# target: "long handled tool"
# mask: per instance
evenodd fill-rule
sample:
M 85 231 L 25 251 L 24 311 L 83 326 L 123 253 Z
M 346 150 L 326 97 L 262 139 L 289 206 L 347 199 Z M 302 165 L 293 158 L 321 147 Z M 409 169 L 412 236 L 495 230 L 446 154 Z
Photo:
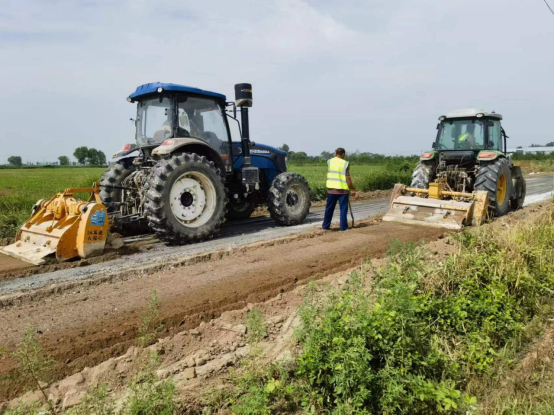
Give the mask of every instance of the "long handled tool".
M 349 191 L 349 198 L 348 202 L 349 208 L 350 213 L 352 222 L 352 228 L 354 228 L 354 217 L 351 202 L 350 197 L 351 195 Z

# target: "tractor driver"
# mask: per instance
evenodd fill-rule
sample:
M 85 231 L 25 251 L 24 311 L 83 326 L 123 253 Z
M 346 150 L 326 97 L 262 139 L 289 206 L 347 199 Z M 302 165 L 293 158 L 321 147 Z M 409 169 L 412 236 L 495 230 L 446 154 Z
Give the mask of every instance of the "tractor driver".
M 458 139 L 458 144 L 459 148 L 473 149 L 476 145 L 476 143 L 474 135 L 475 129 L 475 124 L 473 123 L 469 123 L 466 128 L 466 132 L 460 135 Z

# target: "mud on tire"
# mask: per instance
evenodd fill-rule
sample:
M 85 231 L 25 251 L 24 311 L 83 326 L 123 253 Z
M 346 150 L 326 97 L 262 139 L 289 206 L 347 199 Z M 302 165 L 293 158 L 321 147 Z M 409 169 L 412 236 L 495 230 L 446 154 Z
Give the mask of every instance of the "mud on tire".
M 489 198 L 489 208 L 493 216 L 501 216 L 507 214 L 510 210 L 511 206 L 510 201 L 510 197 L 512 194 L 512 182 L 510 169 L 508 160 L 504 158 L 499 158 L 490 162 L 482 162 L 481 166 L 476 177 L 475 184 L 475 190 L 483 190 L 488 192 Z
M 136 170 L 136 166 L 134 166 L 132 162 L 135 157 L 121 159 L 110 166 L 102 175 L 100 181 L 100 185 L 109 186 L 120 186 L 124 179 L 125 179 Z M 122 202 L 122 190 L 118 189 L 113 189 L 101 187 L 99 196 L 109 212 L 113 212 L 117 202 Z
M 425 161 L 420 161 L 416 167 L 413 173 L 412 177 L 412 181 L 410 187 L 414 188 L 425 189 L 429 188 L 429 185 L 432 181 L 434 177 L 435 173 L 435 165 L 434 161 L 427 162 Z
M 268 209 L 272 218 L 279 224 L 284 225 L 296 225 L 302 223 L 305 219 L 309 211 L 311 205 L 309 185 L 305 178 L 297 173 L 285 172 L 278 175 L 273 182 L 269 192 L 268 201 Z
M 145 213 L 150 227 L 161 240 L 175 244 L 181 244 L 200 241 L 210 238 L 217 232 L 224 221 L 227 208 L 227 191 L 219 169 L 205 157 L 192 153 L 173 155 L 170 159 L 161 160 L 152 170 L 147 182 Z M 200 186 L 202 190 L 195 194 L 191 194 L 185 184 L 187 180 L 193 178 Z M 186 210 L 190 208 L 192 212 L 198 212 L 195 203 L 203 207 L 197 218 L 188 221 L 186 216 L 176 217 L 182 213 L 189 215 Z M 176 196 L 175 192 L 179 193 L 179 188 L 185 189 L 180 195 Z M 201 194 L 205 196 L 203 206 Z

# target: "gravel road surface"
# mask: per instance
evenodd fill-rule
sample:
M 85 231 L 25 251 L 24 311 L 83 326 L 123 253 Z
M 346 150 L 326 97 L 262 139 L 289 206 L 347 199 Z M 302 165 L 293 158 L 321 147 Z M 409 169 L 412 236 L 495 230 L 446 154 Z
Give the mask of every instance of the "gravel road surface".
M 202 243 L 182 246 L 167 246 L 163 243 L 157 242 L 150 251 L 128 255 L 113 260 L 78 268 L 74 268 L 39 274 L 15 280 L 0 282 L 0 295 L 16 291 L 42 288 L 52 284 L 87 279 L 97 276 L 141 268 L 145 266 L 177 261 L 191 256 L 222 249 L 229 249 L 246 244 L 286 237 L 315 227 L 320 224 L 323 218 L 324 208 L 319 207 L 312 210 L 304 224 L 290 227 L 277 226 L 270 217 L 256 217 L 245 220 L 227 222 L 216 238 Z M 527 178 L 527 192 L 526 205 L 550 198 L 554 190 L 554 175 Z M 359 221 L 385 212 L 389 202 L 388 198 L 357 202 L 352 204 L 355 220 Z M 334 219 L 337 220 L 338 209 Z

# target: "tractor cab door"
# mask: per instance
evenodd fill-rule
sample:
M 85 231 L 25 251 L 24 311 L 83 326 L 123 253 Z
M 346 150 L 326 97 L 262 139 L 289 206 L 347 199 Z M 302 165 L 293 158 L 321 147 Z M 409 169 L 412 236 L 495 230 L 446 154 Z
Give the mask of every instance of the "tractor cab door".
M 504 142 L 502 139 L 502 130 L 501 125 L 499 120 L 487 120 L 488 128 L 488 144 L 487 148 L 491 150 L 497 150 L 503 152 L 505 151 L 504 146 Z
M 188 96 L 177 97 L 177 120 L 176 137 L 191 137 L 200 139 L 208 143 L 217 151 L 221 154 L 229 154 L 229 137 L 227 127 L 224 116 L 224 110 L 220 102 L 212 99 Z

